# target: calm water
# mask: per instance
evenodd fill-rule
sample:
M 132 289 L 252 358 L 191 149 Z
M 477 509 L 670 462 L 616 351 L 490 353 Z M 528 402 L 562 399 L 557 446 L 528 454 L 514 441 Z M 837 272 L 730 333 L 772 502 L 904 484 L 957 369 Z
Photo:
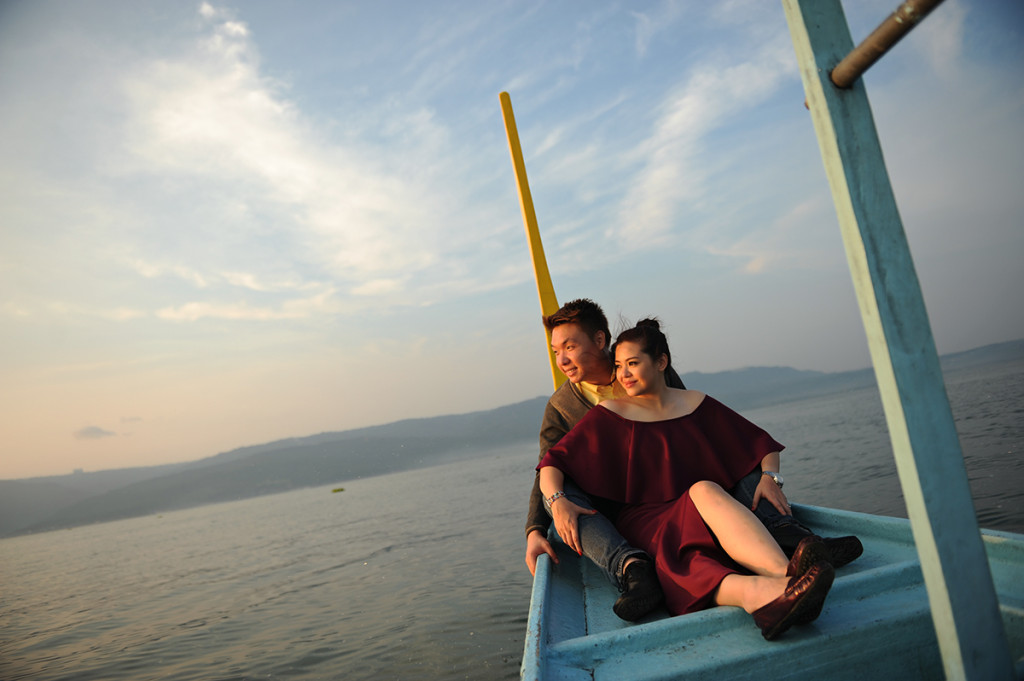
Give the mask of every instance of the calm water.
M 876 388 L 871 388 L 744 412 L 746 416 L 766 429 L 787 446 L 781 459 L 790 498 L 803 503 L 885 515 L 907 517 L 881 404 Z M 945 380 L 960 439 L 979 523 L 982 527 L 1024 533 L 1024 397 L 1024 359 L 985 367 L 946 372 Z
M 515 448 L 485 453 L 471 461 L 344 483 L 345 492 L 331 493 L 331 486 L 135 519 L 0 541 L 0 679 L 104 679 L 517 679 L 531 579 L 522 561 L 524 508 L 536 455 L 532 441 Z M 746 412 L 788 446 L 783 463 L 791 499 L 807 503 L 894 515 L 905 515 L 877 394 L 868 390 Z M 986 369 L 954 372 L 946 377 L 983 526 L 1024 532 L 1024 468 L 1017 450 L 1024 434 L 1024 361 Z

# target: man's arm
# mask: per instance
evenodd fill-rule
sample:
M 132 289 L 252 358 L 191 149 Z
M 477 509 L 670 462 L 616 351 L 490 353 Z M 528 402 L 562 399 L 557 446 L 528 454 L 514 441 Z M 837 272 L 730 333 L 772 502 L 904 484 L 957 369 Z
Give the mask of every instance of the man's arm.
M 791 515 L 792 513 L 786 497 L 781 488 L 775 483 L 771 477 L 762 474 L 753 498 L 752 510 L 756 509 L 761 499 L 765 499 L 775 507 L 782 515 Z M 761 462 L 761 470 L 778 473 L 780 469 L 780 452 L 772 452 L 764 456 Z
M 539 485 L 539 472 L 535 477 L 530 497 L 528 519 L 526 528 L 527 544 L 525 559 L 527 565 L 532 575 L 535 574 L 537 560 L 541 554 L 547 553 L 553 562 L 559 563 L 557 556 L 547 537 L 548 528 L 551 521 L 549 516 L 545 513 Z M 539 503 L 540 511 L 548 523 L 541 525 L 535 519 L 535 508 Z
M 544 508 L 538 473 L 535 477 L 529 500 L 526 528 L 527 544 L 525 561 L 531 573 L 535 575 L 536 561 L 540 555 L 546 552 L 557 565 L 559 559 L 547 538 L 548 529 L 552 520 Z M 568 432 L 570 428 L 564 417 L 549 401 L 546 406 L 539 438 L 540 451 L 538 461 L 547 453 L 548 449 L 555 444 Z
M 543 420 L 539 436 L 539 450 L 538 463 L 552 446 L 556 445 L 571 428 L 562 414 L 549 401 L 546 406 Z M 543 505 L 542 495 L 539 485 L 539 475 L 536 475 L 530 495 L 526 528 L 527 536 L 533 531 L 539 530 L 546 535 L 551 521 Z

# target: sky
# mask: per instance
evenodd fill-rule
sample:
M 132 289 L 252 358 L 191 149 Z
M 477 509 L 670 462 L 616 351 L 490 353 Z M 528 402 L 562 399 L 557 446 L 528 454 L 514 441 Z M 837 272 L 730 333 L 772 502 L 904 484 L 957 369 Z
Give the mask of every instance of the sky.
M 781 3 L 760 0 L 399 2 L 206 2 L 2 0 L 0 18 L 0 480 L 193 460 L 245 445 L 413 418 L 489 409 L 551 392 L 544 338 L 498 95 L 510 92 L 552 279 L 560 301 L 589 296 L 604 306 L 614 332 L 649 314 L 662 319 L 680 373 L 769 365 L 838 372 L 871 365 L 836 220 Z M 864 77 L 940 354 L 1024 337 L 1020 293 L 1024 288 L 1024 5 L 1016 0 L 947 0 Z M 897 7 L 896 0 L 846 2 L 852 37 L 857 43 Z

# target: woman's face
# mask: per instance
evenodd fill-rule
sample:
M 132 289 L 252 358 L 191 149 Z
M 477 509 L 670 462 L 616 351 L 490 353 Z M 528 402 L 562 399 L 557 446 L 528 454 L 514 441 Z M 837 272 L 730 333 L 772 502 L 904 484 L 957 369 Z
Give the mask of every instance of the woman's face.
M 616 378 L 629 396 L 643 395 L 654 391 L 660 388 L 664 382 L 663 373 L 667 360 L 663 355 L 658 362 L 643 351 L 639 343 L 626 341 L 620 343 L 616 346 L 615 359 L 615 366 Z

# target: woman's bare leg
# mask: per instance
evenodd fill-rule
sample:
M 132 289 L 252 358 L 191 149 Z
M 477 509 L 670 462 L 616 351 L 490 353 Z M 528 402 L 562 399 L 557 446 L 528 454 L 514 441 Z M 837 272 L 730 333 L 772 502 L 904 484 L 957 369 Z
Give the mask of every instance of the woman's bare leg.
M 784 593 L 789 579 L 782 577 L 747 576 L 735 574 L 729 574 L 723 579 L 715 593 L 714 600 L 717 605 L 726 605 L 742 607 L 749 614 L 773 601 Z
M 785 577 L 789 560 L 760 521 L 746 508 L 714 482 L 702 481 L 691 486 L 689 493 L 692 502 L 727 554 L 739 564 L 761 576 L 772 577 Z

